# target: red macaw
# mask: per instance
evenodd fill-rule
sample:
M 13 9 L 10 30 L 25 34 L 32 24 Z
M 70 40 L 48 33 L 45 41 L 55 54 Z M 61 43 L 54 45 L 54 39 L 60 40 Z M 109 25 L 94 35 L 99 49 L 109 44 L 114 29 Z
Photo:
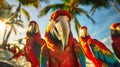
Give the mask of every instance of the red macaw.
M 21 49 L 16 45 L 8 45 L 8 50 L 14 54 L 10 59 L 9 57 L 9 60 L 13 59 L 17 60 L 18 58 L 24 54 L 23 50 Z
M 50 17 L 50 21 L 47 27 L 47 29 L 45 33 L 45 37 L 46 45 L 43 45 L 41 49 L 40 59 L 41 67 L 86 67 L 85 58 L 85 57 L 80 45 L 74 37 L 73 39 L 73 37 L 70 26 L 70 22 L 71 18 L 69 13 L 67 11 L 60 9 L 62 10 L 56 10 L 55 13 L 54 11 Z
M 112 47 L 114 51 L 116 56 L 120 59 L 120 23 L 116 22 L 117 23 L 113 23 L 110 27 L 111 34 L 111 38 L 113 42 L 112 45 Z
M 88 32 L 87 27 L 85 26 L 81 26 L 80 29 L 80 34 L 79 39 L 81 43 L 83 49 L 85 53 L 85 54 L 88 58 L 89 59 L 95 64 L 95 67 L 101 67 L 107 65 L 109 67 L 120 67 L 120 64 L 116 58 L 112 53 L 104 44 L 99 41 L 95 39 L 92 39 Z
M 26 36 L 27 34 L 26 39 L 26 44 L 24 49 L 25 51 L 25 55 L 27 59 L 31 62 L 32 67 L 40 67 L 40 60 L 39 62 L 40 54 L 40 49 L 43 44 L 45 44 L 45 42 L 41 37 L 40 30 L 39 32 L 39 27 L 36 21 L 31 21 L 28 26 L 27 32 Z

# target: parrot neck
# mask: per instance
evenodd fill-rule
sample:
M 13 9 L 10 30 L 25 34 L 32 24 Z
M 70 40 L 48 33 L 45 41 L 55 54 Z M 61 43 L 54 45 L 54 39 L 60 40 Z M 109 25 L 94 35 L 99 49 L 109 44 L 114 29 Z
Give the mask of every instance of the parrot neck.
M 120 43 L 120 35 L 119 37 L 113 36 L 111 36 L 111 38 L 113 41 L 113 42 L 117 44 Z
M 80 42 L 86 42 L 91 39 L 90 35 L 86 36 L 88 37 L 82 37 L 80 36 L 79 38 Z
M 41 36 L 39 32 L 33 35 L 28 35 L 27 33 L 27 37 L 31 37 L 36 38 L 37 37 L 41 38 Z
M 50 50 L 55 51 L 57 49 L 61 50 L 59 49 L 60 47 L 58 43 L 60 43 L 60 44 L 62 43 L 58 41 L 54 41 L 55 39 L 50 37 L 51 35 L 48 33 L 46 33 L 45 36 L 45 40 L 47 44 L 47 46 Z M 70 32 L 69 40 L 67 46 L 65 47 L 71 47 L 74 39 L 72 33 Z M 53 39 L 54 39 L 54 40 L 53 40 Z

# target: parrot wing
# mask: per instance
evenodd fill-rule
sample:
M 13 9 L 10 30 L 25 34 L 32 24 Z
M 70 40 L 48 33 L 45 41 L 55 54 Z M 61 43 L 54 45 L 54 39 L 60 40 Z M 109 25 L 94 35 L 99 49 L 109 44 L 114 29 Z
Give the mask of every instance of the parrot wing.
M 45 54 L 46 50 L 45 52 L 45 47 L 47 46 L 43 45 L 41 48 L 40 57 L 40 67 L 46 67 L 46 60 L 47 62 L 46 58 L 47 58 Z
M 79 60 L 80 60 L 80 62 L 82 65 L 82 67 L 86 67 L 86 57 L 82 48 L 80 44 L 81 43 L 78 43 L 75 39 L 74 41 L 75 45 L 74 48 Z
M 90 46 L 93 52 L 96 57 L 97 58 L 104 62 L 108 64 L 108 65 L 113 64 L 117 62 L 117 60 L 115 56 L 113 54 L 104 44 L 99 41 L 95 39 L 92 39 L 91 42 Z
M 82 48 L 80 48 L 79 58 L 82 64 L 82 67 L 86 67 L 86 58 Z
M 46 44 L 44 43 L 46 42 L 42 39 L 38 38 L 36 38 L 34 44 L 35 42 L 34 47 L 35 51 L 38 58 L 40 59 L 40 53 L 42 45 Z
M 40 58 L 40 45 L 36 44 L 34 44 L 34 46 L 35 52 L 38 58 Z

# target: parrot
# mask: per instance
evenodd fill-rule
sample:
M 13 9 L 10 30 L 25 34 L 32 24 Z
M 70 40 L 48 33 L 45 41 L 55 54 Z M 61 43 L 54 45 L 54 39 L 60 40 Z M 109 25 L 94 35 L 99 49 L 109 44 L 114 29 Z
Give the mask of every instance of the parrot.
M 112 23 L 110 26 L 110 30 L 111 34 L 109 35 L 111 35 L 112 45 L 113 50 L 115 54 L 118 58 L 119 60 L 120 58 L 120 23 L 118 22 L 114 22 L 116 23 Z
M 88 30 L 86 26 L 81 26 L 80 28 L 80 32 L 79 39 L 81 43 L 83 50 L 85 53 L 85 54 L 88 58 L 89 59 L 94 63 L 95 67 L 106 67 L 104 66 L 113 67 L 120 67 L 120 64 L 118 60 L 110 50 L 101 42 L 96 39 L 92 39 L 89 33 L 88 34 Z
M 46 27 L 45 38 L 46 44 L 41 47 L 40 60 L 40 66 L 43 67 L 86 67 L 86 64 L 85 55 L 83 51 L 83 49 L 81 49 L 80 43 L 73 37 L 70 25 L 71 18 L 70 14 L 66 10 L 60 9 L 59 10 L 55 10 L 50 16 L 49 22 L 47 28 Z
M 11 58 L 7 59 L 10 60 L 14 59 L 17 60 L 20 56 L 24 55 L 24 53 L 22 49 L 21 49 L 16 45 L 6 45 L 8 46 L 8 50 L 14 54 Z
M 31 67 L 40 67 L 40 56 L 41 46 L 45 44 L 45 40 L 41 38 L 41 36 L 40 32 L 39 27 L 36 21 L 30 21 L 28 25 L 27 31 L 26 34 L 26 43 L 24 48 L 25 54 L 26 59 L 29 61 L 30 61 L 31 65 Z

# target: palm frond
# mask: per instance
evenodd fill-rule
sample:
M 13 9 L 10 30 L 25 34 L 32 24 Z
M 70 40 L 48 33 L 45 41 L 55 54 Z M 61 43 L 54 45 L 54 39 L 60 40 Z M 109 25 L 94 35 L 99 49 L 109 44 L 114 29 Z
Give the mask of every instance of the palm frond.
M 85 5 L 90 5 L 91 4 L 91 0 L 80 0 L 80 3 L 78 4 Z
M 71 0 L 60 0 L 65 3 L 70 3 Z
M 28 12 L 23 8 L 21 8 L 22 13 L 26 16 L 28 21 L 30 20 L 30 16 Z
M 40 2 L 44 2 L 49 3 L 49 0 L 39 0 Z
M 116 2 L 119 6 L 120 4 L 120 0 L 116 0 Z
M 120 14 L 120 10 L 117 5 L 118 4 L 114 2 L 116 1 L 112 0 L 112 4 L 115 10 Z
M 14 23 L 15 25 L 20 27 L 23 28 L 24 28 L 24 25 L 20 23 Z
M 90 19 L 93 23 L 95 23 L 94 19 L 88 15 L 88 13 L 84 10 L 80 8 L 76 8 L 76 13 L 79 14 L 85 14 L 86 17 Z
M 90 11 L 92 14 L 93 16 L 95 12 L 97 7 L 95 5 L 91 7 L 93 8 L 90 9 Z
M 22 5 L 27 6 L 33 6 L 38 9 L 38 8 L 40 4 L 39 0 L 18 0 Z
M 7 9 L 1 9 L 0 12 L 0 18 L 8 19 L 11 15 L 12 17 L 12 13 L 11 10 Z
M 39 12 L 38 17 L 40 17 L 46 15 L 52 8 L 53 10 L 63 8 L 64 4 L 51 4 L 47 6 Z
M 79 36 L 79 29 L 81 26 L 79 23 L 79 22 L 75 16 L 74 19 L 75 29 L 77 33 L 78 38 Z
M 0 10 L 3 9 L 9 9 L 10 11 L 11 7 L 7 2 L 6 0 L 0 0 Z
M 16 25 L 23 28 L 24 27 L 23 23 L 18 22 L 14 21 L 10 21 L 12 22 L 7 22 L 4 24 L 11 26 L 12 25 Z
M 15 35 L 17 35 L 17 30 L 13 24 L 11 25 L 13 32 L 14 30 Z
M 36 1 L 32 4 L 34 7 L 38 9 L 40 5 L 39 1 L 38 0 Z
M 107 9 L 110 7 L 109 4 L 109 2 L 105 1 L 101 1 L 103 0 L 95 2 L 92 4 L 92 9 L 91 7 L 90 11 L 92 14 L 93 15 L 94 14 L 96 9 L 99 9 L 103 7 Z

